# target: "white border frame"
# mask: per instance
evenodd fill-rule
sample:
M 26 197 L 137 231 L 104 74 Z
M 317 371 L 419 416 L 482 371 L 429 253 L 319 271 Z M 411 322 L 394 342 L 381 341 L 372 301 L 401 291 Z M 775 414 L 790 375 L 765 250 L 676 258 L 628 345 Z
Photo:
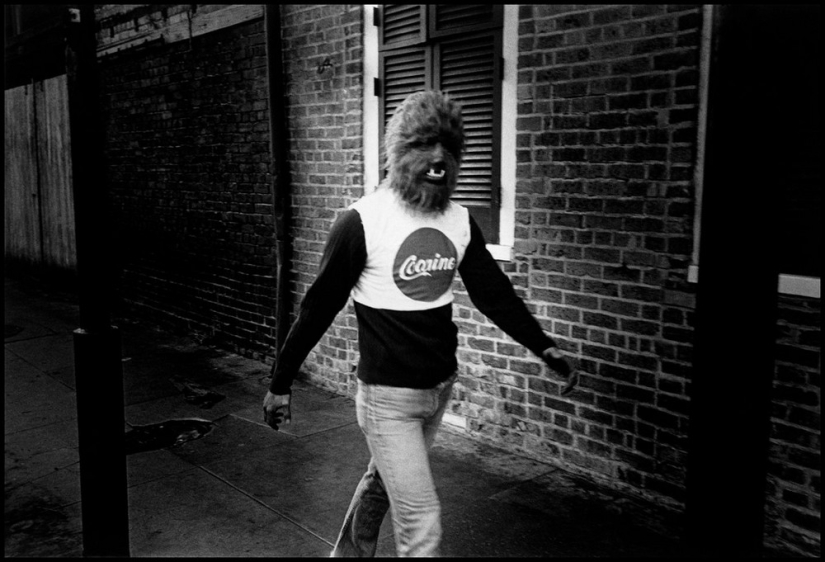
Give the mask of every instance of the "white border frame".
M 514 244 L 516 183 L 517 179 L 516 162 L 517 133 L 516 129 L 517 113 L 518 55 L 518 5 L 504 5 L 502 43 L 503 73 L 502 90 L 500 180 L 499 243 L 486 245 L 495 260 L 501 261 L 512 261 Z
M 364 188 L 365 195 L 373 192 L 380 182 L 379 171 L 380 156 L 379 135 L 379 100 L 374 91 L 374 80 L 378 78 L 379 74 L 378 29 L 374 24 L 373 19 L 374 9 L 378 9 L 378 5 L 364 5 L 364 27 L 363 118 L 363 136 Z
M 699 249 L 701 237 L 701 221 L 704 181 L 708 97 L 709 69 L 711 57 L 711 48 L 713 9 L 713 5 L 704 5 L 702 9 L 703 13 L 699 67 L 699 94 L 696 143 L 697 153 L 693 177 L 695 198 L 693 228 L 693 248 L 690 265 L 688 271 L 688 282 L 694 283 L 698 282 Z

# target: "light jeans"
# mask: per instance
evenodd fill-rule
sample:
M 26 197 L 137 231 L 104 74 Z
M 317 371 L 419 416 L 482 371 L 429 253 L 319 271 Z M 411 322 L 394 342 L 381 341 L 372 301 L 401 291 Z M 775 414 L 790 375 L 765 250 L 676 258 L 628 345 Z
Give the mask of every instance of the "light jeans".
M 458 375 L 454 376 L 431 389 L 415 389 L 366 384 L 359 381 L 356 402 L 358 423 L 364 433 L 372 456 L 367 470 L 358 485 L 348 510 L 332 556 L 337 557 L 374 557 L 381 524 L 388 508 L 391 512 L 397 553 L 399 557 L 418 556 L 437 556 L 441 535 L 441 509 L 430 467 L 428 451 L 432 445 L 445 410 L 450 400 L 452 388 Z

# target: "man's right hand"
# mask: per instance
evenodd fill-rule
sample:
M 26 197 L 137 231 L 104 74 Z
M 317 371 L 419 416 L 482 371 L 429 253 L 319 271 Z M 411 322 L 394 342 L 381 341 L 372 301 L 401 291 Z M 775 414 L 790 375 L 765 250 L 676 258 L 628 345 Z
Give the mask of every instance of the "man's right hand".
M 291 394 L 281 395 L 277 395 L 267 391 L 263 404 L 264 419 L 267 424 L 274 429 L 278 430 L 278 424 L 282 423 L 287 424 L 291 423 Z

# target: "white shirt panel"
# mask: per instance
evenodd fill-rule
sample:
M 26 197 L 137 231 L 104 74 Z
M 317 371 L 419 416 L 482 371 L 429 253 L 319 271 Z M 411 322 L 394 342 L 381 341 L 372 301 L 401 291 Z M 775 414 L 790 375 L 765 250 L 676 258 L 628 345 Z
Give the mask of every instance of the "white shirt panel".
M 364 197 L 350 207 L 359 213 L 364 230 L 367 256 L 366 266 L 352 293 L 354 300 L 371 308 L 408 311 L 433 309 L 445 305 L 453 301 L 451 284 L 470 239 L 469 214 L 466 208 L 452 202 L 443 213 L 425 213 L 413 210 L 391 189 L 382 187 L 371 194 Z

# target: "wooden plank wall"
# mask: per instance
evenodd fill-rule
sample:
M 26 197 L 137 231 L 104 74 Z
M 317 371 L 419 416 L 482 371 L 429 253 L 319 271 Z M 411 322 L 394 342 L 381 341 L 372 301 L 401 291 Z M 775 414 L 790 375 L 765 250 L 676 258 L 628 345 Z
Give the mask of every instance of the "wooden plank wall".
M 41 211 L 43 246 L 43 260 L 45 264 L 66 269 L 75 267 L 75 232 L 71 166 L 71 152 L 69 128 L 67 75 L 61 75 L 37 84 L 36 97 L 40 175 L 41 187 Z
M 41 248 L 38 194 L 38 184 L 35 145 L 33 85 L 27 85 L 5 91 L 5 168 L 4 181 L 5 256 L 31 263 L 40 263 Z
M 5 183 L 4 188 L 5 256 L 28 263 L 68 269 L 76 268 L 74 214 L 71 172 L 71 159 L 66 75 L 62 75 L 43 81 L 5 91 Z

